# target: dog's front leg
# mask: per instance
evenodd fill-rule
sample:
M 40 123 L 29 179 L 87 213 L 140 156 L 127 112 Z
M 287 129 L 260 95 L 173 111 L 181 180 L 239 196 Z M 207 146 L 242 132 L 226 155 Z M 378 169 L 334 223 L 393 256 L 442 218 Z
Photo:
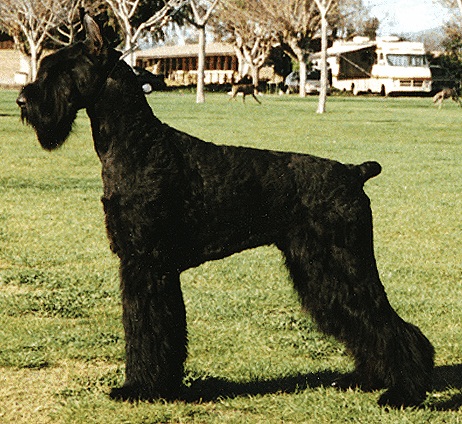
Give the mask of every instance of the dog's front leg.
M 187 349 L 186 314 L 180 284 L 178 272 L 166 272 L 156 268 L 149 259 L 144 257 L 132 259 L 121 261 L 121 282 L 123 313 L 123 320 L 126 342 L 126 380 L 123 387 L 115 389 L 110 393 L 112 398 L 125 400 L 154 399 L 159 398 L 172 399 L 178 396 L 183 376 L 183 369 Z

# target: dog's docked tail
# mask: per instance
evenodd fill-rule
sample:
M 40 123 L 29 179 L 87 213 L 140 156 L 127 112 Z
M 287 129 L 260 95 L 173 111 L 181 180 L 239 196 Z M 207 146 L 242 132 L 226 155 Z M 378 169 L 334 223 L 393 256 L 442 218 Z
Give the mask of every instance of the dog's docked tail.
M 377 162 L 373 161 L 369 161 L 361 164 L 357 166 L 358 171 L 359 169 L 360 177 L 361 179 L 363 184 L 371 178 L 375 177 L 375 176 L 379 175 L 382 169 L 381 165 Z

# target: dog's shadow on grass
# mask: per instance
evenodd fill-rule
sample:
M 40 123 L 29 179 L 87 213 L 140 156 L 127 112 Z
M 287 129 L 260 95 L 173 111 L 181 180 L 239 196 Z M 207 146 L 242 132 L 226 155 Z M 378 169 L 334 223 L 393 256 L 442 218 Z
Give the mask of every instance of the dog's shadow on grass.
M 186 389 L 182 400 L 189 402 L 206 402 L 215 401 L 221 398 L 234 398 L 242 396 L 248 396 L 263 395 L 277 393 L 294 393 L 309 388 L 326 387 L 330 387 L 333 381 L 343 374 L 329 371 L 323 371 L 317 373 L 299 374 L 292 376 L 264 380 L 264 379 L 241 383 L 214 377 L 207 377 L 194 379 Z
M 440 366 L 435 368 L 433 391 L 434 393 L 443 392 L 452 389 L 457 390 L 460 392 L 455 394 L 450 398 L 440 401 L 442 402 L 437 402 L 430 406 L 431 409 L 442 411 L 456 411 L 461 409 L 462 405 L 462 364 L 454 364 L 452 365 Z
M 188 402 L 212 402 L 222 398 L 234 398 L 242 396 L 251 396 L 281 393 L 294 393 L 308 388 L 312 389 L 320 387 L 331 387 L 333 381 L 346 375 L 333 371 L 327 370 L 315 373 L 300 374 L 279 378 L 246 382 L 241 383 L 214 377 L 198 377 L 192 380 L 183 393 L 182 400 Z M 462 405 L 462 364 L 455 364 L 451 365 L 435 367 L 434 376 L 433 394 L 450 390 L 457 390 L 460 392 L 440 402 L 432 402 L 428 407 L 433 410 L 444 411 L 459 410 Z

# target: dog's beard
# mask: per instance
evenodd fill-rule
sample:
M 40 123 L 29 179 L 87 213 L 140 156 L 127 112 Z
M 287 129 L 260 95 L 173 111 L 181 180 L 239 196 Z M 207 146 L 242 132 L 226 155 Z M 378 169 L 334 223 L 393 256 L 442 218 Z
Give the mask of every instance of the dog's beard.
M 76 116 L 76 112 L 70 117 L 66 117 L 66 119 L 61 119 L 58 125 L 54 126 L 46 127 L 39 128 L 34 126 L 37 136 L 39 142 L 42 147 L 47 150 L 53 150 L 59 147 L 64 143 L 71 132 L 73 123 Z
M 77 114 L 77 109 L 73 109 L 69 103 L 59 110 L 52 110 L 44 105 L 36 104 L 28 98 L 27 103 L 21 107 L 21 117 L 22 121 L 27 123 L 33 127 L 37 135 L 38 140 L 41 146 L 47 150 L 53 150 L 61 146 L 65 141 L 72 130 L 73 123 Z

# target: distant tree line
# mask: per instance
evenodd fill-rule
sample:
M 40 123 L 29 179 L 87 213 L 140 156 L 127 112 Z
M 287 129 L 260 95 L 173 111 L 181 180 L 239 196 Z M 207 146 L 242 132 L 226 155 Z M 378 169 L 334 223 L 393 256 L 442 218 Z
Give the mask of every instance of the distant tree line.
M 0 4 L 0 27 L 12 36 L 22 52 L 30 58 L 30 78 L 34 80 L 37 70 L 37 65 L 45 49 L 54 48 L 70 44 L 79 36 L 79 9 L 84 8 L 97 17 L 105 35 L 114 46 L 119 45 L 126 53 L 128 62 L 134 64 L 134 52 L 140 39 L 147 36 L 162 39 L 164 25 L 173 20 L 179 25 L 190 25 L 197 30 L 200 45 L 197 102 L 204 102 L 203 81 L 205 49 L 205 28 L 207 24 L 216 37 L 233 45 L 242 68 L 246 64 L 256 85 L 259 70 L 269 59 L 273 48 L 277 45 L 282 52 L 297 62 L 300 73 L 300 95 L 305 96 L 304 83 L 306 76 L 306 65 L 316 45 L 314 40 L 322 32 L 323 39 L 339 36 L 349 36 L 374 32 L 378 24 L 368 13 L 361 0 L 287 0 L 283 2 L 276 0 L 3 0 Z
M 371 17 L 361 0 L 242 0 L 3 0 L 0 4 L 0 28 L 10 34 L 23 53 L 30 58 L 30 78 L 35 79 L 38 63 L 45 50 L 70 44 L 80 36 L 79 8 L 84 8 L 97 18 L 105 36 L 113 46 L 119 46 L 126 54 L 128 62 L 134 64 L 133 53 L 141 39 L 148 36 L 155 39 L 162 39 L 167 22 L 173 21 L 180 26 L 188 25 L 197 31 L 203 56 L 205 51 L 205 29 L 207 25 L 217 39 L 228 42 L 234 46 L 240 64 L 248 67 L 255 84 L 258 80 L 258 70 L 271 58 L 276 58 L 272 52 L 275 46 L 297 63 L 300 71 L 300 96 L 306 95 L 303 82 L 306 74 L 306 66 L 310 56 L 319 46 L 318 40 L 321 32 L 326 40 L 338 37 L 347 38 L 356 35 L 366 35 L 374 37 L 379 24 L 377 18 Z M 203 101 L 203 82 L 199 74 L 198 103 Z M 203 73 L 203 60 L 199 59 L 200 74 Z
M 84 8 L 97 17 L 107 39 L 126 52 L 128 62 L 134 63 L 133 53 L 142 37 L 159 40 L 164 37 L 167 23 L 173 21 L 179 26 L 192 28 L 200 44 L 197 101 L 203 103 L 203 72 L 205 52 L 206 26 L 216 39 L 233 44 L 239 61 L 241 76 L 244 68 L 248 68 L 253 79 L 257 82 L 259 69 L 270 60 L 281 73 L 288 73 L 287 57 L 290 57 L 300 71 L 300 95 L 304 96 L 303 83 L 310 54 L 320 49 L 320 37 L 324 12 L 326 36 L 330 40 L 338 38 L 349 39 L 359 34 L 374 39 L 380 24 L 379 19 L 371 15 L 361 0 L 231 0 L 3 0 L 0 4 L 0 30 L 10 35 L 23 53 L 30 58 L 30 78 L 35 79 L 38 63 L 45 50 L 68 45 L 78 38 L 80 29 L 79 8 Z M 444 25 L 443 54 L 436 61 L 459 81 L 462 75 L 462 0 L 434 0 L 445 6 L 451 13 L 451 19 Z

